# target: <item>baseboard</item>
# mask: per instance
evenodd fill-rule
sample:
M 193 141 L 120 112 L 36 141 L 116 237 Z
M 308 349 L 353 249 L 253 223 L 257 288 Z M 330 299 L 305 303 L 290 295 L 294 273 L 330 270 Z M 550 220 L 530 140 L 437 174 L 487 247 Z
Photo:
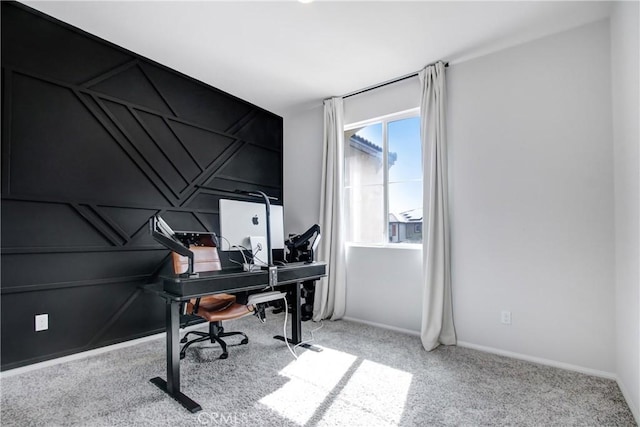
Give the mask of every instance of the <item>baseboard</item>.
M 359 319 L 345 316 L 341 318 L 344 320 L 351 321 L 357 323 L 365 324 L 371 326 L 377 327 L 383 329 L 391 330 L 397 332 L 403 333 L 415 336 L 420 336 L 420 332 L 412 330 L 401 328 L 396 327 L 388 325 Z
M 517 359 L 568 370 L 613 380 L 617 380 L 616 374 L 604 371 L 597 370 L 557 361 L 527 355 L 485 346 L 470 343 L 462 341 L 457 341 L 458 346 Z M 350 317 L 342 317 L 346 320 L 403 333 L 420 337 L 420 333 L 417 331 L 400 328 L 388 325 Z
M 494 354 L 544 365 L 582 373 L 589 375 L 610 379 L 616 381 L 636 421 L 640 426 L 640 411 L 636 403 L 632 401 L 630 394 L 615 373 L 597 370 L 580 366 L 557 361 L 522 354 L 470 343 L 458 340 L 457 345 L 463 347 Z M 345 316 L 341 319 L 394 331 L 416 336 L 421 334 L 417 331 L 409 330 L 388 325 Z
M 629 407 L 634 417 L 637 424 L 640 425 L 640 409 L 638 406 L 639 402 L 634 402 L 631 397 L 631 395 L 626 387 L 623 382 L 621 382 L 619 378 L 616 378 L 616 381 Z
M 604 371 L 597 370 L 580 366 L 553 360 L 536 357 L 485 346 L 470 343 L 462 341 L 457 341 L 458 346 L 477 350 L 485 352 L 522 360 L 544 365 L 563 369 L 583 373 L 589 375 L 600 377 L 613 380 L 617 380 L 616 374 Z
M 571 364 L 548 359 L 541 358 L 480 345 L 462 341 L 457 341 L 458 346 L 517 359 L 577 372 L 613 380 L 617 381 L 620 385 L 616 374 L 614 373 L 593 369 Z M 359 323 L 403 333 L 420 337 L 420 333 L 417 331 L 400 328 L 388 325 L 364 320 L 345 316 L 343 319 L 354 322 Z M 637 408 L 632 408 L 632 411 L 635 410 L 634 415 L 637 415 Z M 628 393 L 625 396 L 628 402 Z
M 165 332 L 161 332 L 156 334 L 99 348 L 77 353 L 70 355 L 44 361 L 0 372 L 0 379 L 17 375 L 36 370 L 72 361 L 79 360 L 89 357 L 108 352 L 163 338 L 166 336 Z M 183 329 L 185 331 L 195 330 L 200 328 L 207 323 L 202 323 L 189 326 Z

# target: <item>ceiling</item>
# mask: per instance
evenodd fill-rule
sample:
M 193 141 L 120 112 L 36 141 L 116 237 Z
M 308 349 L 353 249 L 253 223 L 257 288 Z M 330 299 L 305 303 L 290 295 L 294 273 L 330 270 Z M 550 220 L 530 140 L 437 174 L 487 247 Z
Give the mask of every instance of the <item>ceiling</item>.
M 354 1 L 317 1 L 307 5 L 292 0 L 279 2 L 257 1 L 161 1 L 68 1 L 23 1 L 27 5 L 116 44 L 281 115 L 318 104 L 328 96 L 341 95 L 416 71 L 429 63 L 442 59 L 455 64 L 483 54 L 601 19 L 609 15 L 610 3 L 564 1 L 514 2 Z

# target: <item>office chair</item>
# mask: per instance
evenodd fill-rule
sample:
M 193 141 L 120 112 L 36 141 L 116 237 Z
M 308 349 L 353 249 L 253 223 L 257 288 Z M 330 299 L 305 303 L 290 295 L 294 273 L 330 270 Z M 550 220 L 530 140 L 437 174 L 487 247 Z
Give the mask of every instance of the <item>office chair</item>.
M 242 317 L 253 313 L 253 307 L 236 303 L 236 295 L 226 294 L 216 294 L 190 300 L 187 304 L 186 313 L 201 317 L 209 322 L 209 332 L 191 331 L 185 334 L 181 341 L 184 345 L 180 352 L 180 359 L 185 358 L 187 348 L 195 343 L 208 340 L 218 343 L 222 349 L 222 354 L 218 357 L 225 360 L 228 356 L 227 345 L 222 339 L 229 336 L 240 335 L 244 337 L 239 345 L 248 344 L 248 336 L 242 332 L 225 332 L 221 322 Z M 189 249 L 194 253 L 193 268 L 194 272 L 207 272 L 221 270 L 221 264 L 218 253 L 217 248 L 213 246 L 190 246 Z M 184 273 L 188 267 L 188 258 L 172 252 L 174 273 L 179 274 Z M 188 342 L 188 336 L 193 334 L 199 337 Z

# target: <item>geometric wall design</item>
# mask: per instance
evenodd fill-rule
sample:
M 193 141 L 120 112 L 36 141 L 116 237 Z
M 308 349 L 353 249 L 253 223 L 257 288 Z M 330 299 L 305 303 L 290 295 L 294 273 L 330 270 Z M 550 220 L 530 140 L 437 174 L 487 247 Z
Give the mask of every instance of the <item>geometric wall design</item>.
M 2 2 L 2 30 L 1 273 L 1 358 L 3 370 L 151 334 L 163 329 L 164 309 L 162 299 L 139 292 L 138 285 L 153 281 L 166 266 L 168 252 L 149 237 L 147 223 L 149 216 L 160 212 L 174 228 L 219 232 L 218 200 L 234 189 L 261 190 L 282 202 L 282 118 L 262 109 L 19 4 Z M 49 331 L 34 333 L 34 314 L 49 313 Z M 200 184 L 221 191 L 202 190 Z

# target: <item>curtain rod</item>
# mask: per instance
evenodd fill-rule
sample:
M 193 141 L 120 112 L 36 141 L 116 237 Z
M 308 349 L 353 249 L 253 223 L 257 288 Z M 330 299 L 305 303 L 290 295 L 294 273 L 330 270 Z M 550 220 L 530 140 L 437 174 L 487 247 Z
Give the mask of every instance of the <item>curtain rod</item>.
M 378 84 L 365 88 L 352 92 L 341 96 L 343 99 L 373 90 L 392 84 L 414 77 L 419 75 L 419 71 L 417 71 L 379 84 Z M 438 61 L 431 64 L 426 65 L 425 68 L 428 66 L 435 65 L 436 63 L 442 61 Z M 449 66 L 449 62 L 445 62 L 443 66 L 447 67 Z M 324 100 L 330 99 L 329 97 Z

